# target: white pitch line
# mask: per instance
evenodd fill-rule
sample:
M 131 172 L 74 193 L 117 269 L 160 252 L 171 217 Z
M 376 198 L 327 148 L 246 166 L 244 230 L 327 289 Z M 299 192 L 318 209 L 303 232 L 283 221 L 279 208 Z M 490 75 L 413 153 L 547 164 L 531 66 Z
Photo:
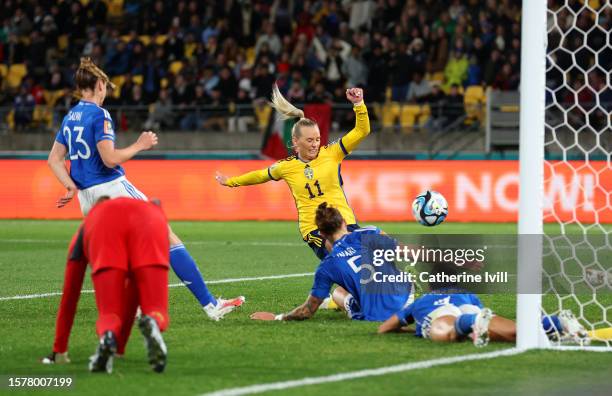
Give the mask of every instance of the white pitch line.
M 599 352 L 604 352 L 611 353 L 612 350 L 606 342 L 607 345 L 595 346 L 578 346 L 580 345 L 572 346 L 558 346 L 554 345 L 550 346 L 547 350 L 558 351 L 558 350 L 565 351 L 576 351 Z
M 206 281 L 207 284 L 218 284 L 233 283 L 253 281 L 266 280 L 281 279 L 311 276 L 315 273 L 292 273 L 294 274 L 275 275 L 255 277 L 232 278 L 215 280 Z M 63 292 L 52 292 L 48 293 L 23 295 L 0 297 L 0 301 L 33 299 L 50 297 L 61 296 Z M 184 286 L 183 282 L 182 283 L 169 284 L 168 287 L 171 288 Z M 81 290 L 81 293 L 92 293 L 95 291 L 90 289 Z
M 437 366 L 446 365 L 462 362 L 490 359 L 503 356 L 510 356 L 520 354 L 526 350 L 515 348 L 509 348 L 501 350 L 485 353 L 481 353 L 436 359 L 407 363 L 370 369 L 361 370 L 318 377 L 307 377 L 302 379 L 260 384 L 242 387 L 224 389 L 204 394 L 200 396 L 235 396 L 255 394 L 269 391 L 282 390 L 304 386 L 335 382 L 375 376 L 379 376 L 396 373 L 429 368 Z

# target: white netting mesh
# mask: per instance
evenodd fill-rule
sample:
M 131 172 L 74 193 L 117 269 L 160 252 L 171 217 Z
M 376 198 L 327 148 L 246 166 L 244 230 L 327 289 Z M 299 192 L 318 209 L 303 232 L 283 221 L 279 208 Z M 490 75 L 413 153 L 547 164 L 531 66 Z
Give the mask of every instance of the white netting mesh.
M 545 183 L 545 232 L 543 265 L 545 286 L 543 302 L 545 313 L 552 314 L 570 308 L 588 330 L 612 327 L 612 123 L 612 96 L 610 71 L 612 67 L 612 7 L 609 1 L 549 0 L 548 5 L 548 36 L 546 98 Z M 612 341 L 594 337 L 593 344 L 612 348 Z

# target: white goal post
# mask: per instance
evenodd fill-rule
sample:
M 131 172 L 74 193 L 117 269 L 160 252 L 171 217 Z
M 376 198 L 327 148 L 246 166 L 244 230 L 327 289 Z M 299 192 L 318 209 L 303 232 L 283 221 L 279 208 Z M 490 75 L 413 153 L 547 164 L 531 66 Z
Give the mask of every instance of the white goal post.
M 519 170 L 520 178 L 518 235 L 517 348 L 522 349 L 557 347 L 559 342 L 549 342 L 541 327 L 542 315 L 555 314 L 570 308 L 584 327 L 590 331 L 601 329 L 612 335 L 612 132 L 609 97 L 602 93 L 611 89 L 608 58 L 612 55 L 612 42 L 609 30 L 612 8 L 609 0 L 524 0 L 522 11 L 520 126 Z M 593 335 L 593 343 L 598 350 L 612 350 L 612 340 Z M 573 191 L 575 200 L 570 206 L 554 195 L 560 189 Z
M 520 102 L 519 170 L 520 175 L 518 231 L 519 235 L 517 309 L 517 347 L 523 349 L 542 347 L 541 327 L 540 323 L 542 295 L 535 290 L 531 293 L 526 293 L 522 285 L 540 285 L 542 274 L 542 245 L 534 238 L 528 236 L 543 235 L 544 169 L 545 92 L 546 64 L 546 0 L 523 0 L 522 23 Z

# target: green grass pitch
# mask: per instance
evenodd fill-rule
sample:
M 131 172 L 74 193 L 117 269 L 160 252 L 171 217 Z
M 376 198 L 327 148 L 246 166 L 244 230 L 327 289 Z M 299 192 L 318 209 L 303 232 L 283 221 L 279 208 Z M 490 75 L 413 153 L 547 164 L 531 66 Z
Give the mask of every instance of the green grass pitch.
M 445 357 L 492 351 L 510 347 L 506 344 L 492 344 L 478 351 L 468 342 L 445 345 L 436 344 L 404 334 L 376 336 L 376 323 L 352 322 L 338 312 L 320 311 L 311 321 L 286 323 L 250 321 L 248 315 L 256 311 L 285 312 L 303 302 L 310 289 L 312 277 L 303 277 L 213 284 L 209 287 L 216 295 L 229 296 L 245 294 L 247 301 L 244 307 L 217 323 L 205 319 L 203 312 L 186 288 L 177 286 L 170 291 L 171 328 L 164 334 L 170 352 L 166 373 L 159 375 L 149 370 L 140 333 L 135 328 L 124 359 L 116 360 L 113 375 L 89 374 L 86 362 L 97 344 L 94 329 L 96 310 L 92 293 L 82 295 L 70 345 L 71 365 L 43 366 L 37 360 L 51 350 L 58 297 L 0 301 L 0 375 L 71 375 L 75 377 L 74 394 L 108 395 L 131 394 L 195 395 L 227 388 L 312 377 Z M 277 393 L 343 395 L 448 394 L 607 394 L 612 374 L 612 355 L 607 353 L 535 351 L 519 355 L 451 365 L 368 378 L 295 388 Z M 317 266 L 317 259 L 299 237 L 295 222 L 175 222 L 173 227 L 192 253 L 207 280 L 266 276 L 312 272 Z M 0 221 L 0 297 L 61 291 L 67 244 L 77 225 L 76 221 Z M 515 224 L 449 224 L 433 229 L 445 233 L 515 233 Z M 515 296 L 483 296 L 483 301 L 501 315 L 515 317 Z M 378 225 L 391 234 L 432 231 L 414 224 L 386 223 Z M 45 393 L 40 390 L 9 391 L 0 384 L 0 392 L 8 394 Z M 179 281 L 171 274 L 171 284 Z M 85 288 L 90 289 L 91 283 L 88 278 Z

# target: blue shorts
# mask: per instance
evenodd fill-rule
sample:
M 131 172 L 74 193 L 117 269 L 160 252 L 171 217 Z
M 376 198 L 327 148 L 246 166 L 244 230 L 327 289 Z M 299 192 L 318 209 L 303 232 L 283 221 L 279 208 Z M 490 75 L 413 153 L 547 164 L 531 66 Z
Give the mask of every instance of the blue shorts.
M 426 294 L 417 299 L 412 305 L 412 315 L 414 319 L 416 327 L 416 336 L 429 338 L 429 330 L 431 323 L 436 317 L 432 313 L 437 310 L 439 315 L 450 314 L 454 316 L 458 316 L 463 313 L 470 313 L 463 308 L 473 309 L 473 307 L 482 308 L 483 306 L 480 300 L 475 294 L 468 293 L 462 294 Z
M 381 322 L 386 320 L 399 310 L 403 309 L 412 304 L 414 300 L 413 287 L 411 286 L 409 294 L 399 295 L 395 295 L 389 294 L 369 295 L 365 293 L 360 296 L 365 300 L 362 305 L 354 296 L 350 295 L 344 300 L 344 307 L 349 318 L 353 320 L 378 321 Z
M 309 246 L 317 256 L 321 261 L 327 256 L 328 252 L 325 246 L 325 238 L 320 234 L 318 229 L 307 234 L 304 240 Z M 361 227 L 357 224 L 351 224 L 347 226 L 347 231 L 351 232 Z

